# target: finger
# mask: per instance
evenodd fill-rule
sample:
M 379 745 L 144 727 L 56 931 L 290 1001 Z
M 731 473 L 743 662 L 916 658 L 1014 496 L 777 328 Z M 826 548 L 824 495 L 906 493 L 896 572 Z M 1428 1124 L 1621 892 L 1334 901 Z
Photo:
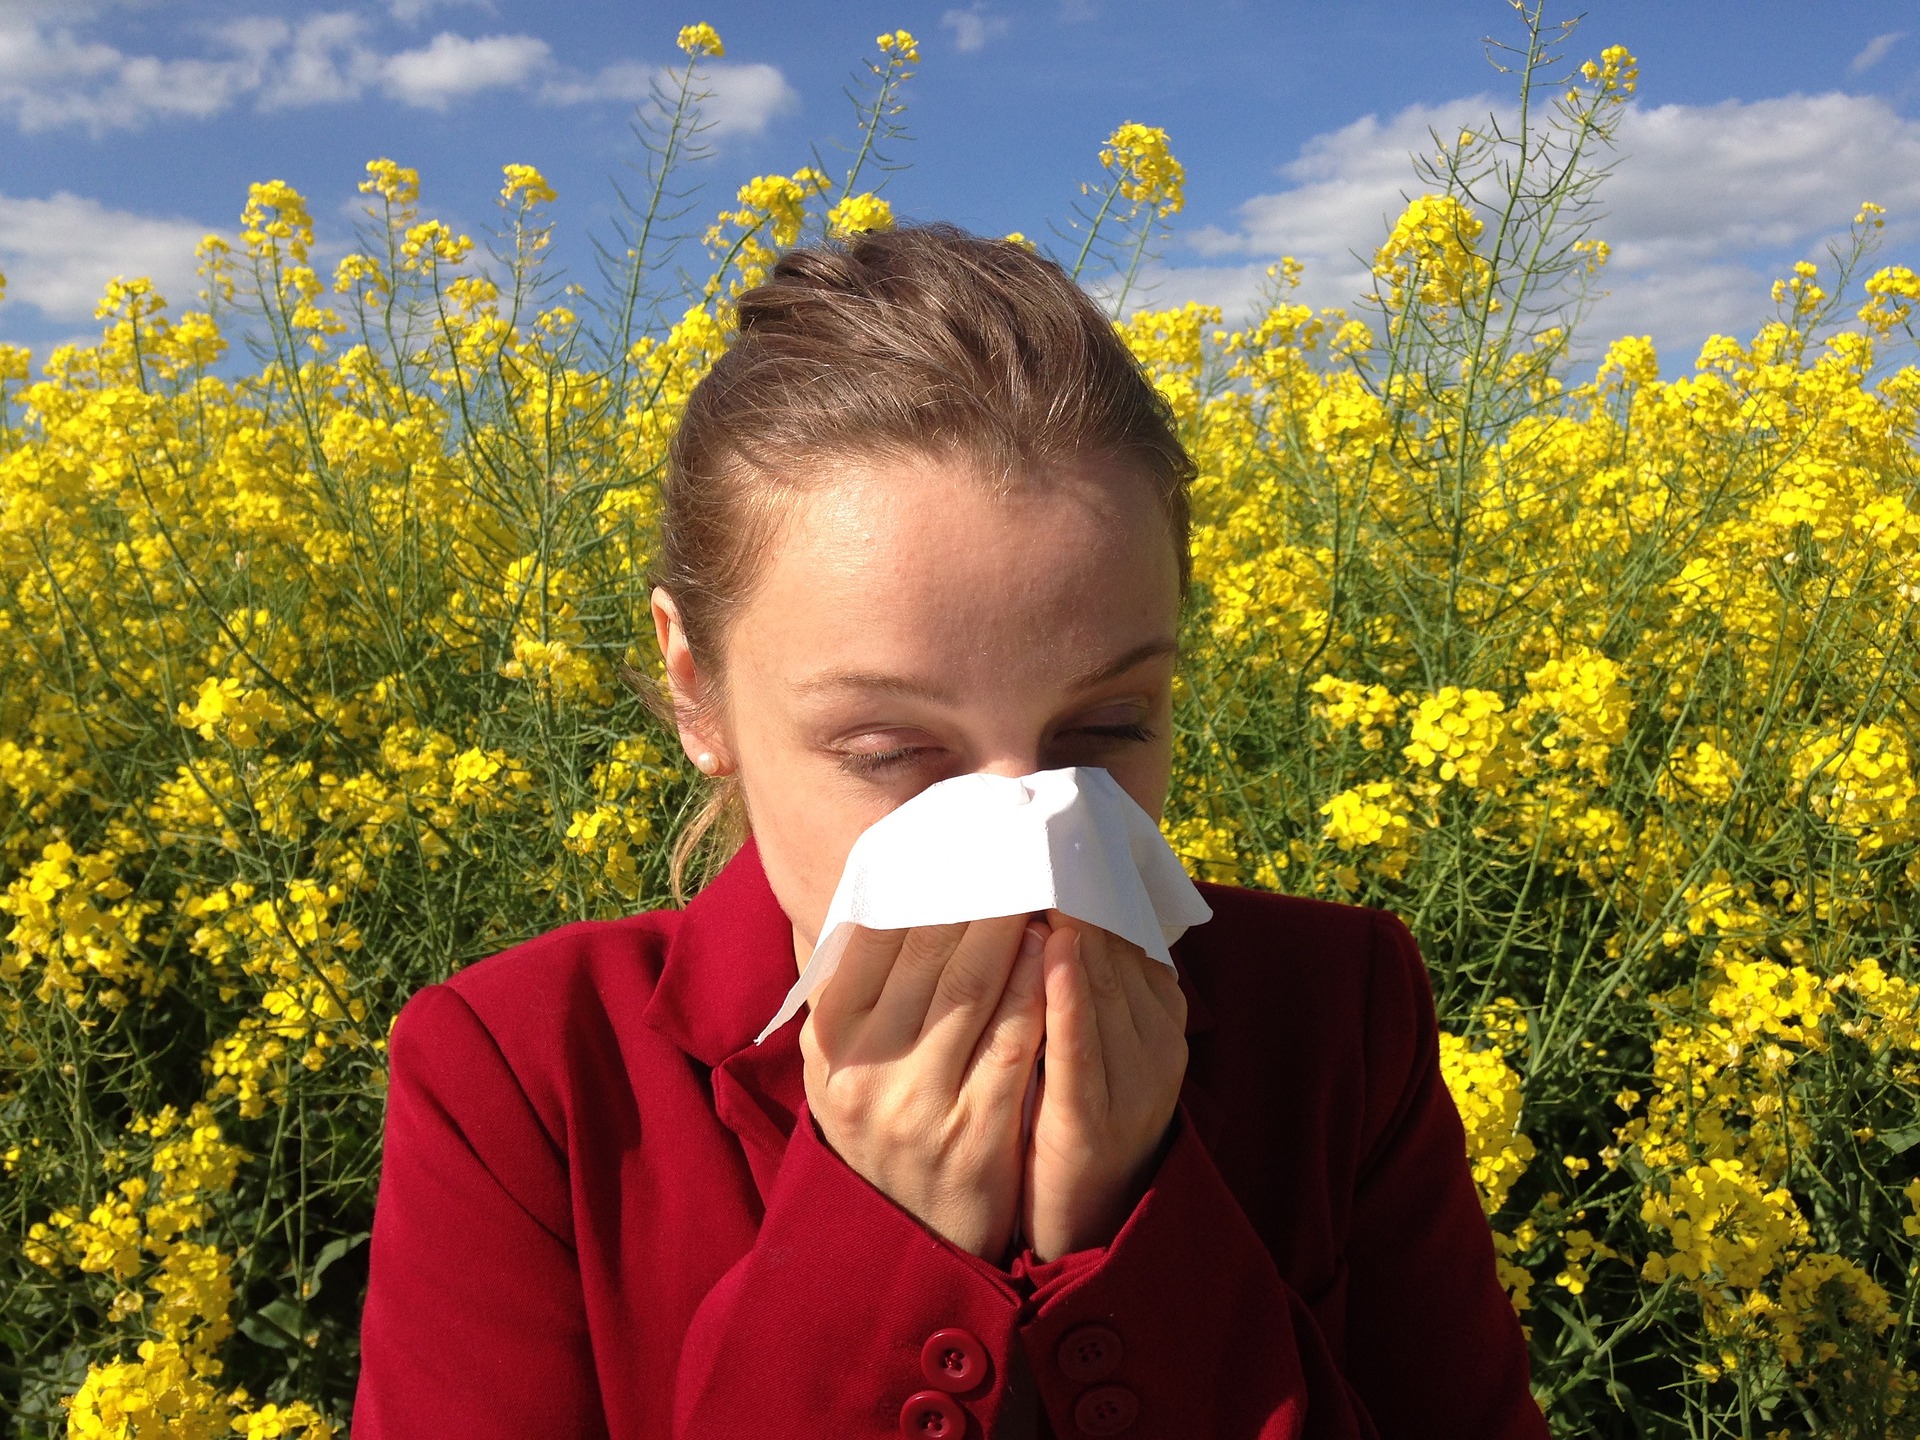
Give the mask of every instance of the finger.
M 988 1102 L 1024 1102 L 1045 1030 L 1044 954 L 1047 931 L 1029 922 L 1022 934 L 1017 953 L 999 1000 L 961 1074 L 951 1077 L 955 1089 L 976 1088 Z
M 1074 927 L 1080 936 L 1078 951 L 1099 1030 L 1102 1049 L 1118 1055 L 1138 1045 L 1138 1035 L 1131 1012 L 1131 1002 L 1116 955 L 1115 939 L 1101 928 L 1072 920 L 1062 914 L 1058 922 Z
M 1034 1121 L 1023 1136 L 1020 1200 L 1017 1231 L 1021 1243 L 1032 1243 L 1036 1197 L 1035 1175 L 1039 1129 L 1038 1118 L 1047 1101 L 1048 1084 L 1044 1057 L 1036 1059 L 1036 1073 L 1030 1110 Z
M 896 960 L 884 979 L 882 990 L 872 1009 L 870 1023 L 877 1033 L 911 1044 L 924 1029 L 927 1012 L 945 967 L 969 929 L 965 921 L 940 925 L 913 926 L 901 932 L 902 941 Z
M 922 1039 L 939 1036 L 938 1043 L 950 1054 L 957 1052 L 956 1064 L 963 1064 L 972 1053 L 984 1029 L 999 1004 L 1019 956 L 1027 916 L 1011 915 L 971 921 L 936 979 L 921 1030 Z
M 1188 1002 L 1175 968 L 1150 960 L 1141 967 L 1149 991 L 1156 1005 L 1156 1011 L 1148 1012 L 1159 1017 L 1155 1029 L 1169 1027 L 1175 1033 L 1185 1035 L 1188 1010 Z
M 1171 970 L 1132 944 L 1116 941 L 1117 967 L 1128 994 L 1134 1030 L 1125 1040 L 1107 1050 L 1105 1061 L 1108 1079 L 1122 1098 L 1114 1102 L 1124 1111 L 1157 1095 L 1170 1098 L 1162 1088 L 1166 1080 L 1184 1075 L 1188 1054 L 1185 1036 L 1185 999 Z
M 1044 954 L 1046 1002 L 1047 1086 L 1050 1093 L 1063 1095 L 1076 1105 L 1097 1101 L 1105 1092 L 1103 1048 L 1095 1003 L 1080 955 L 1080 933 L 1068 925 L 1059 927 L 1049 939 Z
M 1184 1032 L 1185 1001 L 1171 969 L 1146 953 L 1140 947 L 1117 939 L 1111 941 L 1115 956 L 1116 968 L 1128 998 L 1128 1012 L 1138 1042 L 1148 1047 L 1160 1042 L 1170 1029 L 1175 1032 Z
M 815 993 L 809 1005 L 811 1022 L 817 1038 L 831 1051 L 843 1040 L 850 1026 L 860 1020 L 874 1007 L 894 967 L 908 933 L 904 930 L 879 930 L 853 926 L 837 968 L 825 984 Z

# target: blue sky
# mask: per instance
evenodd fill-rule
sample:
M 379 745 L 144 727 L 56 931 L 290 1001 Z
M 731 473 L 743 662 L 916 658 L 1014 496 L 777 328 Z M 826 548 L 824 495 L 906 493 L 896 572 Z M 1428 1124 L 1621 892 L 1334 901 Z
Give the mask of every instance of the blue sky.
M 558 260 L 589 279 L 588 235 L 611 213 L 611 182 L 635 155 L 627 121 L 650 68 L 672 62 L 678 26 L 708 19 L 726 39 L 714 156 L 693 216 L 709 215 L 747 175 L 806 163 L 810 146 L 851 132 L 842 86 L 879 31 L 904 25 L 922 39 L 922 66 L 909 88 L 911 140 L 887 192 L 900 214 L 1044 237 L 1095 171 L 1099 141 L 1124 119 L 1165 126 L 1188 173 L 1188 202 L 1155 270 L 1155 303 L 1199 297 L 1240 309 L 1275 256 L 1293 252 L 1308 263 L 1306 299 L 1339 304 L 1360 287 L 1352 251 L 1370 252 L 1414 177 L 1407 157 L 1427 132 L 1507 103 L 1512 81 L 1489 67 L 1481 37 L 1519 34 L 1505 0 L 1239 4 L 1229 0 L 971 0 L 967 5 L 724 1 L 677 8 L 600 0 L 541 5 L 515 0 L 0 0 L 0 268 L 10 277 L 0 336 L 38 346 L 86 333 L 100 284 L 113 273 L 152 273 L 176 300 L 191 298 L 191 242 L 208 229 L 231 230 L 251 180 L 283 177 L 309 195 L 328 251 L 345 248 L 363 162 L 384 155 L 421 170 L 424 205 L 460 227 L 485 225 L 502 162 L 534 163 L 560 189 Z M 1616 252 L 1594 331 L 1655 334 L 1671 372 L 1715 329 L 1747 333 L 1768 313 L 1767 280 L 1843 228 L 1863 198 L 1889 206 L 1886 259 L 1920 265 L 1920 6 L 1883 0 L 1831 0 L 1818 7 L 1767 0 L 1594 0 L 1571 46 L 1582 54 L 1623 42 L 1639 56 L 1642 78 L 1600 231 Z

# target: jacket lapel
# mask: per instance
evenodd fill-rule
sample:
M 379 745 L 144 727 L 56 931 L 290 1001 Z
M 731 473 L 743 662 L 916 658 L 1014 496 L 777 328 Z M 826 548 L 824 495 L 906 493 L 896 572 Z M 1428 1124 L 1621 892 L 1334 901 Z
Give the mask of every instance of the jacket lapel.
M 791 924 L 769 885 L 751 837 L 685 908 L 666 952 L 659 980 L 643 1019 L 709 1070 L 716 1115 L 738 1137 L 764 1203 L 805 1095 L 797 1036 L 803 1017 L 797 1016 L 758 1047 L 751 1041 L 774 1012 L 797 975 Z

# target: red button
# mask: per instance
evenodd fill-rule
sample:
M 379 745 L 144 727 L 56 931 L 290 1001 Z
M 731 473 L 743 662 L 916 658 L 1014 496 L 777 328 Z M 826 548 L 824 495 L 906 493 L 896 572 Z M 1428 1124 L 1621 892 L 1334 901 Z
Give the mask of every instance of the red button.
M 946 1393 L 934 1389 L 915 1393 L 909 1397 L 901 1411 L 900 1428 L 902 1435 L 912 1440 L 958 1440 L 965 1435 L 967 1422 L 966 1412 Z
M 1119 1336 L 1112 1330 L 1102 1325 L 1083 1325 L 1067 1333 L 1058 1346 L 1057 1361 L 1061 1370 L 1069 1379 L 1081 1383 L 1088 1383 L 1109 1378 L 1118 1368 L 1123 1354 Z
M 961 1393 L 974 1389 L 986 1378 L 989 1367 L 988 1355 L 981 1343 L 967 1331 L 957 1328 L 946 1328 L 935 1332 L 925 1343 L 921 1355 L 923 1373 L 930 1384 L 943 1391 Z
M 1120 1385 L 1106 1385 L 1090 1389 L 1080 1396 L 1074 1410 L 1074 1421 L 1083 1434 L 1100 1437 L 1117 1435 L 1129 1428 L 1139 1415 L 1139 1401 L 1132 1391 Z

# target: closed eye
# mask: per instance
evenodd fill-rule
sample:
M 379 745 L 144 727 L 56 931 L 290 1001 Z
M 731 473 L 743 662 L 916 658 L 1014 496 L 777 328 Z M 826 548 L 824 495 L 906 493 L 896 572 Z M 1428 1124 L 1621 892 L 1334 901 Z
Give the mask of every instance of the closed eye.
M 1114 738 L 1120 738 L 1138 742 L 1153 739 L 1156 732 L 1142 722 L 1132 722 L 1128 724 L 1080 727 L 1076 730 L 1068 732 Z
M 840 758 L 840 765 L 850 773 L 866 777 L 878 776 L 898 769 L 936 748 L 924 746 L 902 746 L 887 750 L 844 754 Z M 1122 724 L 1077 727 L 1061 733 L 1062 737 L 1078 735 L 1095 737 L 1105 740 L 1121 740 L 1138 743 L 1154 739 L 1156 732 L 1142 721 Z
M 876 775 L 898 767 L 931 747 L 906 746 L 882 751 L 850 753 L 840 757 L 840 765 L 851 773 L 863 776 Z

